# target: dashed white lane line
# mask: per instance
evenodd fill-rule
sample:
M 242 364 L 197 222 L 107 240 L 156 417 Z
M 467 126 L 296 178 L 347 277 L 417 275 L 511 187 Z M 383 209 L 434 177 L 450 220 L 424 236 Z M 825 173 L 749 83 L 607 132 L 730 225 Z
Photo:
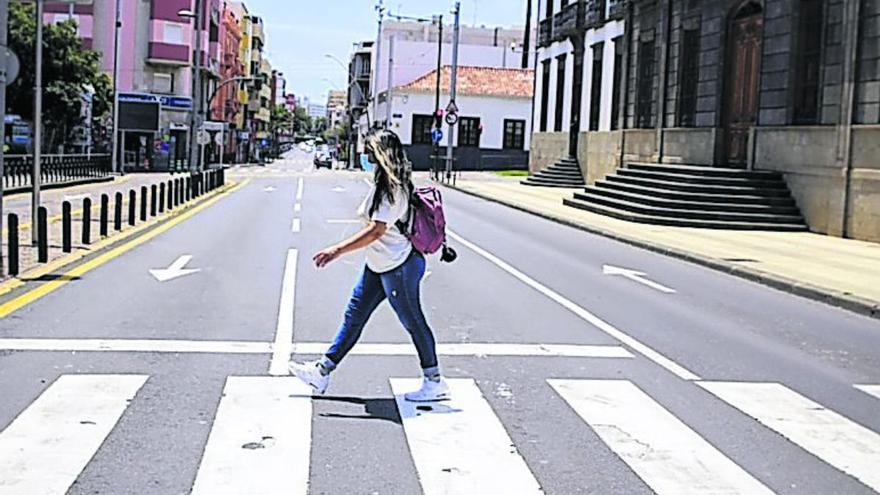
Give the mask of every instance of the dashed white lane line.
M 297 233 L 300 232 L 301 228 L 301 219 L 299 218 L 294 218 L 293 220 L 291 229 L 293 233 Z
M 296 194 L 296 201 L 301 201 L 303 196 L 304 188 L 304 180 L 301 176 L 298 180 L 298 182 Z
M 361 223 L 361 221 L 357 219 L 328 219 L 325 223 L 332 224 L 354 224 Z
M 297 212 L 301 212 L 302 208 L 302 204 L 298 202 L 297 202 L 294 207 L 294 211 Z
M 679 377 L 683 379 L 693 381 L 700 380 L 700 377 L 657 351 L 606 322 L 594 314 L 532 278 L 508 263 L 451 231 L 447 231 L 448 235 L 459 243 L 483 257 L 503 270 L 570 311 L 596 328 L 600 330 Z
M 880 399 L 880 385 L 854 385 L 854 387 L 861 391 L 871 395 L 879 399 Z
M 293 345 L 293 320 L 295 304 L 295 292 L 298 249 L 290 249 L 288 253 L 283 278 L 275 338 L 269 371 L 270 375 L 279 376 L 288 375 L 287 364 L 290 358 Z

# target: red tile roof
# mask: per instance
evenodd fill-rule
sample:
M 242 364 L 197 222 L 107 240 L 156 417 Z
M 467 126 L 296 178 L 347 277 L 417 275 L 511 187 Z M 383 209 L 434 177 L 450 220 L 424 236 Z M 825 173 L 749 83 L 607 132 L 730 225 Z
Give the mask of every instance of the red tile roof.
M 531 98 L 533 94 L 534 71 L 530 69 L 513 69 L 459 66 L 457 77 L 457 94 L 472 96 L 487 96 L 525 98 Z M 434 70 L 410 83 L 398 88 L 403 91 L 430 92 L 435 92 L 437 70 Z M 450 84 L 451 66 L 443 66 L 441 74 L 441 90 L 447 92 Z

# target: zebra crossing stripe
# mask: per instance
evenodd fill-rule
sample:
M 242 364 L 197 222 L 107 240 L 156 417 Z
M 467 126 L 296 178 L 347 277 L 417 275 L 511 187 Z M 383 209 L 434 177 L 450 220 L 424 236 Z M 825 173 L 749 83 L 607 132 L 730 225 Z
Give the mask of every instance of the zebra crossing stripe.
M 309 474 L 312 412 L 311 389 L 294 377 L 228 377 L 191 494 L 196 495 L 204 494 L 217 495 L 251 493 L 265 495 L 279 494 L 294 495 L 307 493 Z
M 541 494 L 541 488 L 495 414 L 472 379 L 448 379 L 452 396 L 451 400 L 438 403 L 422 404 L 405 401 L 402 393 L 419 388 L 420 381 L 411 379 L 391 379 L 391 384 L 402 420 L 405 434 L 425 495 L 489 493 L 518 494 Z
M 62 375 L 45 391 L 0 434 L 0 495 L 44 495 L 65 493 L 74 482 L 117 423 L 130 401 L 147 380 L 148 376 L 136 375 Z
M 880 491 L 880 435 L 809 399 L 778 383 L 726 382 L 701 382 L 701 386 L 717 397 L 751 417 L 827 463 L 856 478 L 876 491 Z
M 854 385 L 854 387 L 860 390 L 877 398 L 880 398 L 880 385 Z
M 748 495 L 771 494 L 770 490 L 724 455 L 631 382 L 624 380 L 548 380 L 549 384 L 596 433 L 609 448 L 627 464 L 658 495 L 687 493 L 692 495 L 713 494 L 741 494 Z

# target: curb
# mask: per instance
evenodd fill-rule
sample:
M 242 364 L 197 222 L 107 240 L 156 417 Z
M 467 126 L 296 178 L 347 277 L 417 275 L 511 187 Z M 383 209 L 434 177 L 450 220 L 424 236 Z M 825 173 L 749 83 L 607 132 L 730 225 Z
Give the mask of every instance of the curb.
M 115 176 L 108 176 L 106 177 L 90 178 L 64 182 L 56 183 L 41 184 L 40 189 L 43 190 L 48 190 L 59 189 L 84 185 L 111 182 L 115 181 Z M 20 186 L 3 190 L 3 196 L 25 193 L 31 192 L 33 186 Z
M 639 248 L 689 262 L 802 297 L 848 310 L 871 318 L 880 319 L 880 302 L 874 301 L 838 291 L 823 288 L 784 277 L 772 274 L 683 250 L 659 245 L 604 229 L 583 224 L 555 215 L 520 205 L 481 193 L 442 183 L 443 186 L 471 196 L 499 204 L 586 232 L 615 240 Z

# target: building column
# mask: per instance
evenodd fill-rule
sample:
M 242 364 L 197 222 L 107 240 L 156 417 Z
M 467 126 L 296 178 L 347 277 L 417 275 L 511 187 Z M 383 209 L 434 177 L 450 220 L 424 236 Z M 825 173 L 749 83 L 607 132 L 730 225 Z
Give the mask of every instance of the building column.
M 659 39 L 660 47 L 658 93 L 657 112 L 655 130 L 656 128 L 656 138 L 655 161 L 662 162 L 664 151 L 664 135 L 663 131 L 666 121 L 666 111 L 667 103 L 666 92 L 668 76 L 668 65 L 670 41 L 670 36 L 671 0 L 661 0 L 659 7 L 659 14 L 658 18 L 659 26 L 657 37 Z
M 569 157 L 577 159 L 583 91 L 585 45 L 583 33 L 579 30 L 577 35 L 571 37 L 571 42 L 574 48 L 573 55 L 572 86 L 570 126 L 569 131 Z
M 837 127 L 837 166 L 843 170 L 843 192 L 840 199 L 841 203 L 841 217 L 839 234 L 843 237 L 848 237 L 849 218 L 851 213 L 850 202 L 852 166 L 851 150 L 852 146 L 852 127 L 854 112 L 858 57 L 858 47 L 860 35 L 860 14 L 861 0 L 845 0 L 844 5 L 843 75 L 841 90 L 840 115 Z

